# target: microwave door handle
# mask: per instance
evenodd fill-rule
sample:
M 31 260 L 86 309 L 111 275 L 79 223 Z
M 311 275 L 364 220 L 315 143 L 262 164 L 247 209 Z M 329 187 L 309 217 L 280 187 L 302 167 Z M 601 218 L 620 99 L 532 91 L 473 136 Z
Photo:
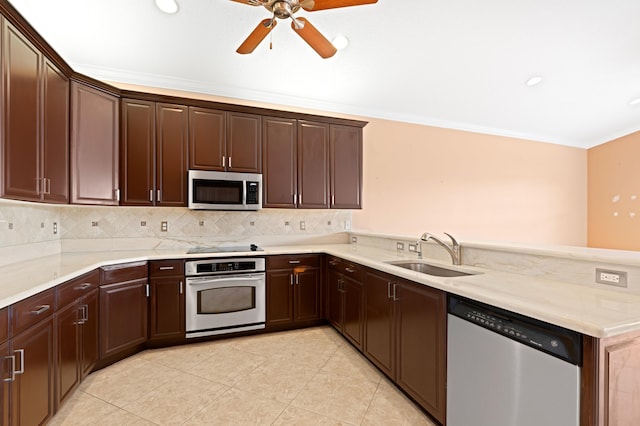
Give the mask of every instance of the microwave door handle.
M 232 276 L 212 277 L 192 278 L 187 280 L 187 284 L 192 285 L 200 285 L 207 284 L 212 282 L 231 281 L 259 281 L 264 279 L 264 276 Z

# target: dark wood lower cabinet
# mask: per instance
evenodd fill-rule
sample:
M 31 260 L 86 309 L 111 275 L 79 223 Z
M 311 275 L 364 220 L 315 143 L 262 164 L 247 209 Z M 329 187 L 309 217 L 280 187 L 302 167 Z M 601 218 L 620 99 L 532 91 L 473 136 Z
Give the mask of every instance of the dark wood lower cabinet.
M 442 291 L 400 279 L 391 275 L 369 269 L 366 279 L 366 311 L 365 328 L 366 332 L 364 353 L 374 364 L 435 418 L 441 422 L 445 420 L 446 406 L 446 294 Z
M 7 381 L 11 378 L 10 366 L 8 358 L 11 354 L 9 344 L 10 343 L 6 342 L 0 345 L 0 358 L 3 362 L 0 362 L 0 426 L 9 426 L 9 391 L 11 383 Z
M 160 340 L 185 339 L 185 315 L 184 308 L 185 304 L 184 293 L 184 279 L 181 275 L 174 277 L 150 278 L 151 311 L 149 340 L 153 341 Z
M 425 286 L 401 280 L 396 287 L 395 313 L 396 353 L 397 359 L 395 381 L 404 390 L 436 419 L 444 423 L 446 412 L 446 294 L 442 291 Z
M 267 312 L 266 327 L 275 327 L 296 324 L 309 324 L 320 321 L 322 317 L 321 306 L 321 286 L 320 255 L 301 255 L 299 256 L 273 256 L 267 257 L 266 289 L 267 305 Z
M 325 312 L 328 321 L 336 328 L 356 347 L 362 351 L 364 340 L 364 294 L 363 277 L 364 270 L 361 266 L 352 264 L 332 257 L 327 260 L 327 302 Z
M 100 303 L 100 355 L 101 361 L 112 356 L 126 355 L 128 350 L 133 350 L 137 347 L 141 347 L 147 341 L 148 327 L 148 298 L 149 294 L 147 262 L 134 262 L 134 263 L 110 266 L 101 268 Z
M 45 424 L 55 413 L 54 394 L 54 373 L 55 367 L 54 358 L 54 326 L 53 315 L 12 338 L 12 354 L 16 356 L 16 369 L 25 371 L 15 375 L 15 381 L 11 383 L 10 397 L 11 405 L 11 416 L 13 425 L 36 425 Z

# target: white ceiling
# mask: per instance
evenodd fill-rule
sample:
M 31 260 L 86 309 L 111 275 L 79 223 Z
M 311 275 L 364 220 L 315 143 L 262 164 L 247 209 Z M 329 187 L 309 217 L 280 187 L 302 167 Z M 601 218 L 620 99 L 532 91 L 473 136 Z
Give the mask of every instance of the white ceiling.
M 152 0 L 9 0 L 75 70 L 98 79 L 204 93 L 234 98 L 510 136 L 585 148 L 640 130 L 640 105 L 629 105 L 630 100 L 640 97 L 640 0 L 380 0 L 377 4 L 312 12 L 298 11 L 329 39 L 343 33 L 350 39 L 350 46 L 329 59 L 322 59 L 290 29 L 289 22 L 281 21 L 272 33 L 272 50 L 268 38 L 251 55 L 238 55 L 234 50 L 268 13 L 263 7 L 254 7 L 227 0 L 178 0 L 180 11 L 170 16 L 157 10 Z M 536 74 L 545 78 L 538 86 L 527 87 L 524 82 Z

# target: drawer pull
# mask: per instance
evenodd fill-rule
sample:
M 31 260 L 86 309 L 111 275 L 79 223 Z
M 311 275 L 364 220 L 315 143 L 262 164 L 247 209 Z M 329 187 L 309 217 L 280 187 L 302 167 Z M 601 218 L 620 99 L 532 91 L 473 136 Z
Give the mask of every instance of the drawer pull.
M 50 305 L 45 305 L 47 304 L 43 305 L 42 305 L 35 310 L 29 311 L 34 315 L 40 315 L 50 309 Z
M 289 264 L 299 264 L 302 262 L 299 260 L 289 260 Z
M 8 359 L 12 362 L 10 362 L 11 366 L 9 371 L 11 372 L 10 376 L 9 378 L 5 378 L 4 377 L 3 382 L 11 382 L 15 381 L 16 372 L 15 369 L 15 365 L 16 361 L 15 359 L 15 355 L 10 355 L 12 356 L 5 357 L 3 361 Z
M 158 268 L 160 269 L 159 270 L 163 271 L 168 270 L 174 270 L 174 266 L 162 266 Z
M 85 290 L 91 287 L 93 285 L 90 283 L 84 283 L 80 285 L 79 285 L 74 288 L 76 290 Z
M 339 262 L 337 261 L 331 261 L 328 263 L 332 266 L 335 266 L 339 264 Z
M 15 380 L 15 375 L 22 374 L 25 372 L 24 357 L 24 349 L 17 349 L 19 350 L 14 350 L 14 353 L 19 353 L 20 355 L 20 369 L 16 371 L 15 368 L 15 364 L 13 369 L 12 376 L 13 380 Z
M 345 270 L 347 272 L 352 273 L 356 272 L 356 270 L 352 268 L 348 267 L 346 267 Z

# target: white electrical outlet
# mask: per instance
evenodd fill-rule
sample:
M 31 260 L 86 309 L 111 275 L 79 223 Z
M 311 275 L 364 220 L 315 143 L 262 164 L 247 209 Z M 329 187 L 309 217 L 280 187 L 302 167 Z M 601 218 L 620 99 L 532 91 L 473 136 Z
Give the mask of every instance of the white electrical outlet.
M 596 268 L 596 282 L 598 283 L 617 286 L 622 287 L 627 287 L 627 273 L 623 271 L 607 270 L 599 268 Z
M 397 250 L 399 251 L 403 251 L 404 249 L 404 243 L 402 242 L 397 242 Z
M 300 221 L 299 225 L 300 229 L 300 230 L 304 230 L 306 229 L 306 225 L 305 221 Z
M 162 221 L 161 224 L 161 232 L 167 232 L 168 230 L 168 222 L 166 221 Z
M 417 252 L 418 250 L 418 246 L 417 244 L 413 244 L 409 243 L 408 246 L 408 251 L 413 252 Z

